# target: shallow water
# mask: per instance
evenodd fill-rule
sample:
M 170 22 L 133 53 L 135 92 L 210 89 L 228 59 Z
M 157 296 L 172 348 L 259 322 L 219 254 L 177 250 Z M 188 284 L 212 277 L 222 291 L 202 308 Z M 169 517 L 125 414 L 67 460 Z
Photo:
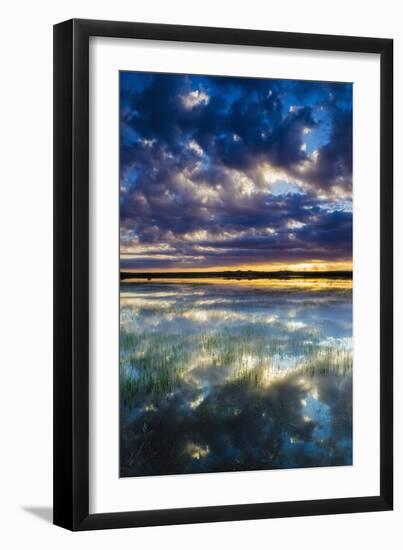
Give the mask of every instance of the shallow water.
M 339 280 L 247 281 L 205 280 L 174 280 L 140 281 L 121 285 L 120 332 L 120 476 L 134 476 L 262 469 L 348 465 L 352 463 L 352 300 L 351 281 Z

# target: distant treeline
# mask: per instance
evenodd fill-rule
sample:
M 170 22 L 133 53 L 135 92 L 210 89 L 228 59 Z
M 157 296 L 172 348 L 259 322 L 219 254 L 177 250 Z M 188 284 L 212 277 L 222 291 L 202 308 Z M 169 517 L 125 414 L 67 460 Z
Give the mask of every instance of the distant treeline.
M 149 280 L 156 279 L 170 279 L 219 278 L 243 280 L 244 279 L 250 280 L 257 279 L 291 279 L 300 278 L 343 279 L 352 279 L 352 271 L 277 271 L 273 272 L 251 271 L 239 271 L 201 272 L 136 272 L 136 273 L 120 271 L 120 280 L 123 282 L 133 279 L 145 279 Z

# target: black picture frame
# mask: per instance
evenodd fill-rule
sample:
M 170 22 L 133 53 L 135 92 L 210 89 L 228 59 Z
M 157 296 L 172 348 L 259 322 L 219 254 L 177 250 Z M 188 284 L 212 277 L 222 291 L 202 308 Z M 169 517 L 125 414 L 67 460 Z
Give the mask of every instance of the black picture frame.
M 54 524 L 72 530 L 84 530 L 224 521 L 391 510 L 393 504 L 393 217 L 393 39 L 316 35 L 295 33 L 73 19 L 54 26 Z M 218 506 L 93 514 L 89 512 L 89 205 L 89 39 L 93 36 L 250 46 L 255 46 L 381 54 L 380 180 L 381 212 L 380 333 L 380 494 L 362 497 Z

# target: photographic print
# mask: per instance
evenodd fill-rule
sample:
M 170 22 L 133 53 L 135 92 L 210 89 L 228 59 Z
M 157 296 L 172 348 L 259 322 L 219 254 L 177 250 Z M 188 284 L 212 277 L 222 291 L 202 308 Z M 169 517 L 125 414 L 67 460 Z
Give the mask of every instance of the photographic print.
M 119 76 L 120 192 L 120 477 L 127 477 L 352 465 L 352 101 L 353 87 L 351 83 L 121 71 Z

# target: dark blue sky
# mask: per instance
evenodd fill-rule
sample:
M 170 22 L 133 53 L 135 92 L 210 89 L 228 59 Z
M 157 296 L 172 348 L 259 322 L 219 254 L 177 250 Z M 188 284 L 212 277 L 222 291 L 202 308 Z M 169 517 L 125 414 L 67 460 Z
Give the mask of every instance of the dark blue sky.
M 208 269 L 226 267 L 279 268 L 285 265 L 335 267 L 352 260 L 352 84 L 268 79 L 120 72 L 120 188 L 121 268 L 137 270 Z

